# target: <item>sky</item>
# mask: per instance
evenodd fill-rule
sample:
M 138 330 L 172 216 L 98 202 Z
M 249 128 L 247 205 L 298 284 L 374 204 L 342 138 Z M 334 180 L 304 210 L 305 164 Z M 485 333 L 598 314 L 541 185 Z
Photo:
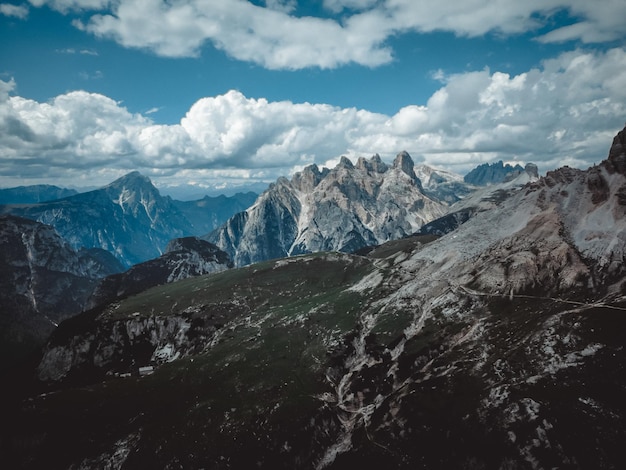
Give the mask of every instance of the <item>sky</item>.
M 167 194 L 189 189 L 213 193 L 277 180 L 311 164 L 333 167 L 343 154 L 352 159 L 377 153 L 387 162 L 406 149 L 416 162 L 462 174 L 485 162 L 536 163 L 543 172 L 565 165 L 584 169 L 606 158 L 612 138 L 626 124 L 626 2 L 619 0 L 357 0 L 0 0 L 0 187 L 40 184 L 85 188 L 104 185 L 130 171 L 139 170 Z

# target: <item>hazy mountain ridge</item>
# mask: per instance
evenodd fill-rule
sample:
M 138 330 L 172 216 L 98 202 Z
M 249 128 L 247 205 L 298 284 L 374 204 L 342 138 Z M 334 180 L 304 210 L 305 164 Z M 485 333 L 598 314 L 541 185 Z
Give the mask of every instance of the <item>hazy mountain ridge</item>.
M 76 190 L 64 188 L 52 185 L 33 185 L 31 186 L 22 186 L 10 188 L 0 188 L 0 205 L 5 204 L 24 204 L 44 202 L 68 197 L 78 193 Z
M 3 210 L 53 226 L 65 240 L 76 249 L 83 247 L 98 247 L 113 253 L 121 262 L 128 266 L 159 256 L 169 240 L 191 234 L 191 226 L 174 206 L 170 199 L 162 197 L 147 178 L 134 171 L 100 189 L 78 194 L 62 200 L 27 206 L 6 206 Z
M 413 233 L 423 224 L 444 214 L 448 205 L 428 197 L 414 171 L 414 164 L 407 152 L 399 153 L 392 166 L 387 166 L 377 154 L 370 159 L 360 158 L 354 166 L 345 156 L 333 170 L 310 165 L 291 179 L 281 178 L 259 197 L 253 206 L 244 213 L 235 215 L 222 227 L 205 237 L 230 254 L 237 267 L 268 259 L 322 251 L 336 251 L 351 252 L 368 245 L 375 245 Z
M 182 466 L 188 468 L 399 468 L 614 468 L 626 459 L 624 443 L 626 344 L 621 332 L 626 325 L 626 274 L 624 270 L 626 187 L 625 129 L 617 135 L 606 162 L 586 171 L 561 168 L 536 181 L 497 194 L 491 209 L 480 211 L 447 236 L 402 239 L 377 248 L 375 259 L 337 253 L 310 255 L 272 261 L 159 287 L 62 324 L 50 343 L 38 370 L 42 378 L 62 381 L 53 394 L 35 396 L 14 416 L 25 431 L 16 430 L 16 439 L 23 444 L 31 423 L 46 422 L 44 439 L 28 441 L 34 461 L 60 467 L 72 465 L 95 468 L 110 455 L 119 455 L 123 468 Z M 82 426 L 61 427 L 50 418 L 76 409 L 71 396 L 80 398 Z M 105 374 L 125 374 L 140 364 L 156 368 L 150 377 L 107 379 Z M 77 444 L 72 456 L 61 450 L 68 439 Z
M 205 196 L 202 199 L 190 201 L 181 201 L 173 200 L 174 205 L 181 211 L 192 225 L 194 235 L 204 235 L 214 230 L 228 220 L 232 215 L 245 210 L 252 205 L 259 194 L 252 192 L 245 193 L 237 193 L 229 197 L 222 195 L 213 197 Z
M 9 213 L 41 222 L 53 226 L 75 249 L 97 247 L 113 253 L 126 267 L 160 256 L 170 240 L 187 236 L 204 234 L 242 207 L 247 207 L 245 203 L 253 198 L 252 194 L 244 194 L 229 198 L 205 198 L 199 201 L 181 202 L 161 195 L 148 178 L 137 172 L 131 172 L 103 188 L 40 204 L 1 206 L 0 212 Z
M 521 165 L 517 164 L 513 166 L 507 163 L 506 165 L 501 161 L 493 163 L 485 163 L 478 166 L 464 176 L 464 182 L 471 184 L 481 186 L 504 182 L 508 179 L 512 179 L 523 172 L 525 170 Z

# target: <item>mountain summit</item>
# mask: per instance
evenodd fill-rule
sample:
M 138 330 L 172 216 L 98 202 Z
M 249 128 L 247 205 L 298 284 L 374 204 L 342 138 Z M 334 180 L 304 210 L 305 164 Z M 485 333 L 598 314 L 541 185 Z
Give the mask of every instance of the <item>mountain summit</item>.
M 334 251 L 351 252 L 366 246 L 375 245 L 411 234 L 424 224 L 442 215 L 446 209 L 446 205 L 425 195 L 420 181 L 415 174 L 413 161 L 408 153 L 401 152 L 391 166 L 385 165 L 377 154 L 369 159 L 359 158 L 355 166 L 344 156 L 333 170 L 320 169 L 315 165 L 308 166 L 289 180 L 283 177 L 270 186 L 247 211 L 235 215 L 223 226 L 209 235 L 207 239 L 228 253 L 237 267 L 268 259 L 321 251 Z

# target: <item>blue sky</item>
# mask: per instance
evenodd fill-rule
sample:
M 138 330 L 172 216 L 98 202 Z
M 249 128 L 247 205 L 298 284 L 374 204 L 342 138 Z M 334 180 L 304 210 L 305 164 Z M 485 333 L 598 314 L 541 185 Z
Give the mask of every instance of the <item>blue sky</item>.
M 626 37 L 622 25 L 626 10 L 625 1 L 541 0 L 460 1 L 366 0 L 265 1 L 223 0 L 37 0 L 0 4 L 0 187 L 45 183 L 73 186 L 94 186 L 106 183 L 128 171 L 138 169 L 160 186 L 193 185 L 200 189 L 235 186 L 287 176 L 310 163 L 332 166 L 342 154 L 354 158 L 378 153 L 387 160 L 404 149 L 417 161 L 463 174 L 480 163 L 500 160 L 538 163 L 542 172 L 566 164 L 583 168 L 604 159 L 612 137 L 626 122 Z

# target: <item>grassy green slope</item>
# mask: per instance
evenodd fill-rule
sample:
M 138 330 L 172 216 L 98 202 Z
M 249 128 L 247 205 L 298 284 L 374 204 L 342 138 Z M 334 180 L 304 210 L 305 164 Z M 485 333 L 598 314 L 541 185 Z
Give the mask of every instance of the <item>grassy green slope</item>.
M 17 413 L 11 448 L 18 450 L 16 458 L 30 468 L 62 468 L 81 459 L 94 459 L 116 448 L 136 446 L 125 464 L 130 467 L 159 468 L 167 463 L 184 468 L 197 468 L 217 462 L 227 467 L 256 466 L 258 458 L 277 468 L 289 468 L 301 461 L 315 461 L 315 439 L 325 439 L 319 424 L 311 420 L 325 404 L 320 395 L 330 390 L 326 375 L 329 352 L 341 347 L 345 337 L 355 326 L 358 313 L 363 309 L 364 294 L 347 288 L 375 269 L 369 260 L 341 254 L 319 254 L 264 263 L 215 275 L 195 278 L 155 288 L 115 304 L 103 312 L 100 320 L 119 321 L 140 316 L 174 316 L 185 310 L 200 309 L 208 315 L 218 311 L 224 323 L 203 353 L 177 360 L 156 369 L 154 374 L 146 377 L 109 378 L 100 382 L 72 386 L 63 390 L 34 398 L 31 406 Z M 78 331 L 90 323 L 77 317 L 59 337 Z M 376 298 L 372 292 L 366 292 L 368 299 Z

